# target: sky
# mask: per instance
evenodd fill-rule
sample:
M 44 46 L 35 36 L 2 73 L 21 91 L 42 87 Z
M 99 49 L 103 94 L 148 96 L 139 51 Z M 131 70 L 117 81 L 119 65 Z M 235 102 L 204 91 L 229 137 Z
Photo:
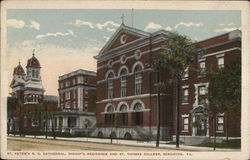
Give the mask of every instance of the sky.
M 7 43 L 8 79 L 11 84 L 13 70 L 20 60 L 22 66 L 26 71 L 27 60 L 32 57 L 32 50 L 35 49 L 35 55 L 41 63 L 41 74 L 44 87 L 46 91 L 45 95 L 58 95 L 58 76 L 80 69 L 96 71 L 96 61 L 93 57 L 98 54 L 100 50 L 114 33 L 122 22 L 122 16 L 124 13 L 124 24 L 128 26 L 132 26 L 132 10 L 96 9 L 31 9 L 8 9 L 6 25 L 7 29 Z M 199 41 L 237 29 L 241 29 L 241 12 L 236 10 L 155 10 L 139 10 L 133 9 L 133 27 L 151 33 L 161 29 L 169 31 L 174 31 L 187 36 L 195 41 Z M 8 91 L 11 92 L 11 87 Z

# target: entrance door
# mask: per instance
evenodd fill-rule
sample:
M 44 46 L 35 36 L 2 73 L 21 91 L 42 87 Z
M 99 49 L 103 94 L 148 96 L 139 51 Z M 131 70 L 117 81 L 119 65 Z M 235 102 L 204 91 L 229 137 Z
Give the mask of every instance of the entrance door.
M 207 123 L 206 119 L 202 118 L 201 115 L 197 115 L 195 116 L 196 124 L 196 136 L 206 136 L 207 132 Z

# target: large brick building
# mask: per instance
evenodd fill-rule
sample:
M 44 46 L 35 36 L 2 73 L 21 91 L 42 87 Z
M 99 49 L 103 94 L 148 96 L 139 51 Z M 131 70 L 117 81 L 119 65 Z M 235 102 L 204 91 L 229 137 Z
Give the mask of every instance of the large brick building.
M 164 51 L 164 46 L 167 44 L 169 32 L 162 30 L 152 33 L 148 33 L 122 24 L 95 58 L 97 58 L 97 129 L 94 135 L 101 137 L 111 137 L 142 139 L 156 139 L 157 113 L 157 88 L 155 85 L 157 81 L 156 74 L 152 68 L 152 62 L 160 57 L 160 52 Z M 202 106 L 198 100 L 200 95 L 205 94 L 209 85 L 209 78 L 204 74 L 193 73 L 187 70 L 187 74 L 183 77 L 182 84 L 182 100 L 180 108 L 180 127 L 181 141 L 189 137 L 190 142 L 193 137 L 204 140 L 212 135 L 212 125 L 208 123 L 204 122 L 197 126 L 191 124 L 199 120 L 199 116 Z M 209 66 L 216 67 L 223 67 L 229 65 L 237 56 L 241 56 L 241 32 L 237 30 L 199 42 L 196 44 L 203 49 L 205 54 L 197 60 L 197 64 L 202 69 Z M 167 140 L 172 139 L 175 135 L 175 101 L 176 97 L 173 87 L 160 92 L 161 116 L 161 140 Z M 240 121 L 233 121 L 234 115 L 229 115 L 228 121 L 237 129 L 229 128 L 227 133 L 229 137 L 240 137 Z M 219 113 L 217 124 L 217 136 L 225 137 L 225 122 L 224 117 L 225 113 Z M 168 82 L 172 77 L 165 71 L 161 69 L 159 82 Z
M 230 66 L 237 58 L 241 58 L 241 31 L 237 30 L 221 35 L 204 40 L 197 43 L 197 46 L 203 50 L 203 56 L 196 61 L 196 65 L 200 67 L 200 72 L 189 70 L 186 75 L 182 80 L 182 97 L 180 109 L 180 120 L 181 124 L 180 128 L 181 140 L 189 144 L 201 143 L 201 142 L 210 140 L 209 137 L 214 136 L 213 129 L 213 124 L 210 119 L 202 120 L 201 116 L 203 111 L 202 98 L 199 98 L 209 91 L 210 78 L 206 71 L 207 70 L 214 70 L 217 68 L 221 68 Z M 221 111 L 217 114 L 216 123 L 216 135 L 219 139 L 224 138 L 227 136 L 230 138 L 240 138 L 240 117 L 233 113 Z M 202 122 L 197 125 L 193 123 L 198 121 Z M 173 119 L 173 124 L 175 124 L 175 119 Z M 173 110 L 173 114 L 175 114 L 175 110 Z M 195 137 L 196 141 L 193 141 Z M 175 130 L 173 132 L 175 135 Z
M 92 102 L 95 101 L 96 83 L 96 73 L 94 72 L 81 69 L 74 71 L 64 75 L 60 76 L 58 81 L 59 87 L 58 91 L 59 95 L 59 107 L 62 111 L 57 113 L 53 115 L 55 122 L 55 130 L 63 132 L 83 132 L 87 127 L 92 128 L 96 125 L 95 110 L 95 104 Z M 51 121 L 49 127 L 52 127 Z

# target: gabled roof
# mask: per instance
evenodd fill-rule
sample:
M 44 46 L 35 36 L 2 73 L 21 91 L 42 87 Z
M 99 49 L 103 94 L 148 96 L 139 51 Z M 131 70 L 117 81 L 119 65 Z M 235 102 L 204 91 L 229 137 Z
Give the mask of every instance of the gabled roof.
M 126 26 L 123 24 L 120 25 L 120 26 L 113 35 L 108 41 L 105 45 L 100 51 L 99 54 L 94 58 L 97 58 L 103 55 L 106 51 L 111 50 L 113 49 L 111 48 L 110 48 L 118 38 L 121 34 L 122 33 L 126 33 L 130 35 L 132 35 L 138 38 L 135 40 L 142 39 L 146 38 L 150 36 L 150 33 L 146 32 L 143 31 L 138 29 L 127 26 Z M 128 44 L 134 42 L 132 41 L 130 42 L 126 43 Z M 123 46 L 118 46 L 121 47 Z

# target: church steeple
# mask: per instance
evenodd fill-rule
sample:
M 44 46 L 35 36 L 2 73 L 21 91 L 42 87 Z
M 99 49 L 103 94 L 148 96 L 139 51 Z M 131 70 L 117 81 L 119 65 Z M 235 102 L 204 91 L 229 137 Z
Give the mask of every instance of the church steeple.
M 36 79 L 40 80 L 41 79 L 40 74 L 40 67 L 41 69 L 40 63 L 36 57 L 35 58 L 34 48 L 33 51 L 32 56 L 29 60 L 28 58 L 26 69 L 27 67 L 27 79 Z

